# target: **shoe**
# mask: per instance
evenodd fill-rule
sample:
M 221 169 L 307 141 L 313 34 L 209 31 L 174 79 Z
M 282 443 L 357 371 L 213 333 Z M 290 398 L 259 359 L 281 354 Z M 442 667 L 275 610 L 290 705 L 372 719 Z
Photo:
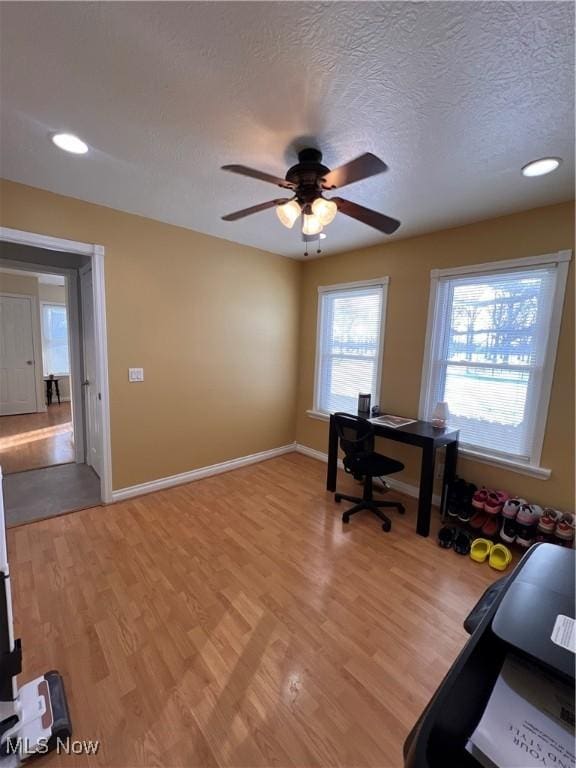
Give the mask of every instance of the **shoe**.
M 506 492 L 500 491 L 490 491 L 487 496 L 484 506 L 484 510 L 489 514 L 495 515 L 500 513 L 502 511 L 504 503 L 508 500 L 509 496 Z
M 476 510 L 484 511 L 485 507 L 485 503 L 488 497 L 489 490 L 484 487 L 483 488 L 475 492 L 472 499 L 472 505 Z
M 481 529 L 482 535 L 487 538 L 491 538 L 495 536 L 498 532 L 499 526 L 499 517 L 494 514 L 487 514 L 487 518 Z
M 477 538 L 472 542 L 470 550 L 470 558 L 476 562 L 482 563 L 486 561 L 490 554 L 493 545 L 491 541 L 481 538 Z
M 545 508 L 541 517 L 538 522 L 537 529 L 539 533 L 546 535 L 553 535 L 556 530 L 557 524 L 561 522 L 563 517 L 562 512 L 552 508 Z
M 471 544 L 471 538 L 469 534 L 464 531 L 458 531 L 453 544 L 453 548 L 455 552 L 462 555 L 466 555 L 470 552 Z
M 456 535 L 457 529 L 453 527 L 444 526 L 439 530 L 438 535 L 438 543 L 441 548 L 445 548 L 447 549 L 452 547 Z
M 498 542 L 491 549 L 489 557 L 489 564 L 491 568 L 504 572 L 512 560 L 512 553 L 508 548 Z
M 467 490 L 468 483 L 461 478 L 457 478 L 450 488 L 447 506 L 447 515 L 454 518 L 458 517 L 458 512 L 464 496 Z
M 561 521 L 556 526 L 555 536 L 557 543 L 561 543 L 565 546 L 571 546 L 574 539 L 575 531 L 575 516 L 571 513 L 564 513 Z
M 500 530 L 500 538 L 507 543 L 510 544 L 514 543 L 516 540 L 518 529 L 517 524 L 515 520 L 507 517 L 503 517 L 503 521 L 502 526 Z
M 473 510 L 469 502 L 465 504 L 462 504 L 458 512 L 458 520 L 464 523 L 468 523 L 473 515 Z
M 516 497 L 507 499 L 504 504 L 502 509 L 502 513 L 503 517 L 513 519 L 517 517 L 518 512 L 520 508 L 523 504 L 527 504 L 527 500 L 520 498 Z
M 542 508 L 537 505 L 531 505 L 526 503 L 521 505 L 517 515 L 516 520 L 518 527 L 516 539 L 516 543 L 523 547 L 528 548 L 533 544 L 538 524 L 543 512 Z
M 520 506 L 516 519 L 517 519 L 518 524 L 531 526 L 532 525 L 537 525 L 543 514 L 543 510 L 539 505 L 525 503 Z
M 470 520 L 469 524 L 472 529 L 476 530 L 480 530 L 488 519 L 488 515 L 483 511 L 477 511 Z

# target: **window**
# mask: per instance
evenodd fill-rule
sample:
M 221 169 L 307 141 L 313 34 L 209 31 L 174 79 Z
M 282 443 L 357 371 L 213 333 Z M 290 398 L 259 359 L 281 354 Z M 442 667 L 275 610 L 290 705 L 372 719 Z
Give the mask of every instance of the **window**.
M 325 414 L 340 411 L 357 413 L 358 393 L 363 392 L 372 394 L 372 403 L 379 402 L 379 396 L 383 333 L 388 277 L 378 280 L 319 288 L 317 355 L 314 409 Z
M 68 337 L 67 311 L 65 305 L 41 302 L 42 344 L 43 366 L 44 376 L 66 374 L 70 373 Z
M 547 413 L 568 264 L 570 253 L 564 253 L 450 270 L 437 270 L 432 273 L 428 336 L 422 383 L 421 418 L 430 419 L 437 401 L 447 401 L 450 412 L 449 425 L 459 429 L 462 448 L 476 454 L 514 464 L 539 465 Z

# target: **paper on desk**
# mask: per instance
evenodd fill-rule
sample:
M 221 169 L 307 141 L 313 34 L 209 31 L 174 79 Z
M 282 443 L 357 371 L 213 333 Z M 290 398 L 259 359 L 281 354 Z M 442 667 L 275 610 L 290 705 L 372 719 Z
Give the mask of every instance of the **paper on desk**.
M 395 428 L 408 425 L 408 424 L 415 423 L 416 419 L 411 419 L 388 414 L 385 414 L 380 416 L 369 419 L 369 421 L 375 424 L 379 424 L 390 427 Z
M 480 722 L 470 739 L 472 747 L 466 747 L 481 763 L 483 754 L 494 764 L 503 768 L 549 768 L 575 768 L 574 741 L 574 701 L 570 687 L 537 667 L 508 655 Z
M 565 649 L 569 650 L 573 653 L 576 653 L 576 639 L 575 626 L 576 622 L 573 618 L 560 614 L 559 614 L 556 619 L 551 636 L 551 640 L 556 644 Z

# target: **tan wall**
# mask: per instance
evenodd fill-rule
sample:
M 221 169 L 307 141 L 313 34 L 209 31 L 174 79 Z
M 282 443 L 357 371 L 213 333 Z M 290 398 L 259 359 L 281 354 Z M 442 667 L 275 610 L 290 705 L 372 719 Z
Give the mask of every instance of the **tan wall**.
M 113 485 L 116 489 L 284 445 L 294 440 L 300 265 L 292 260 L 187 230 L 3 180 L 0 184 L 0 224 L 8 227 L 102 245 L 106 247 L 106 279 L 113 474 Z M 146 381 L 130 385 L 127 370 L 129 366 L 143 366 Z
M 431 269 L 449 267 L 543 254 L 574 247 L 574 206 L 569 202 L 366 249 L 327 257 L 305 263 L 302 287 L 299 387 L 297 413 L 297 442 L 323 451 L 327 450 L 327 424 L 306 416 L 306 410 L 312 408 L 317 316 L 317 286 L 386 276 L 390 276 L 380 405 L 391 413 L 415 417 L 418 413 Z M 532 501 L 574 508 L 574 264 L 572 260 L 563 316 L 541 465 L 553 469 L 550 480 L 542 480 L 461 458 L 458 472 L 473 482 L 503 489 L 526 496 Z M 417 485 L 420 457 L 418 449 L 382 440 L 381 450 L 403 461 L 407 469 L 397 478 Z
M 573 204 L 562 204 L 344 254 L 340 254 L 303 264 L 208 236 L 10 182 L 0 182 L 0 223 L 4 226 L 105 245 L 114 489 L 289 443 L 295 438 L 301 443 L 325 451 L 327 439 L 327 424 L 308 418 L 304 411 L 312 406 L 318 285 L 390 276 L 382 387 L 382 406 L 393 413 L 417 415 L 431 269 L 546 253 L 574 247 Z M 574 267 L 572 262 L 542 460 L 553 472 L 547 482 L 462 458 L 459 469 L 468 479 L 528 496 L 531 500 L 568 507 L 573 505 L 574 421 Z M 381 447 L 407 464 L 401 480 L 418 483 L 419 451 L 395 443 Z M 146 380 L 141 384 L 128 384 L 127 367 L 144 366 Z M 297 339 L 300 324 L 300 351 L 298 360 Z
M 65 286 L 54 285 L 41 283 L 39 282 L 38 288 L 39 298 L 42 301 L 52 302 L 62 304 L 67 304 L 67 298 Z
M 38 288 L 38 279 L 34 276 L 18 275 L 4 272 L 0 272 L 0 292 L 7 293 L 12 293 L 33 296 L 37 298 L 39 293 Z
M 35 324 L 34 332 L 41 348 L 41 332 L 39 298 L 39 286 L 38 277 L 0 272 L 0 293 L 12 293 L 31 296 L 36 310 L 32 320 Z M 45 410 L 45 402 L 42 359 L 40 354 L 40 359 L 36 361 L 35 369 L 36 377 L 36 406 L 38 411 Z

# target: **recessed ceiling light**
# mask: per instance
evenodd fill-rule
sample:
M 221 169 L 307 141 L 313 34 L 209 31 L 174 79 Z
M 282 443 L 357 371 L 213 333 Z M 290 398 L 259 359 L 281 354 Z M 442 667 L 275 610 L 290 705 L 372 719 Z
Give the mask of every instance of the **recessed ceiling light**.
M 53 143 L 62 150 L 75 154 L 84 154 L 88 152 L 88 145 L 76 136 L 68 133 L 59 133 L 52 136 Z
M 536 160 L 529 163 L 522 168 L 522 174 L 527 177 L 532 177 L 541 176 L 552 172 L 558 168 L 561 163 L 561 158 L 548 157 Z

